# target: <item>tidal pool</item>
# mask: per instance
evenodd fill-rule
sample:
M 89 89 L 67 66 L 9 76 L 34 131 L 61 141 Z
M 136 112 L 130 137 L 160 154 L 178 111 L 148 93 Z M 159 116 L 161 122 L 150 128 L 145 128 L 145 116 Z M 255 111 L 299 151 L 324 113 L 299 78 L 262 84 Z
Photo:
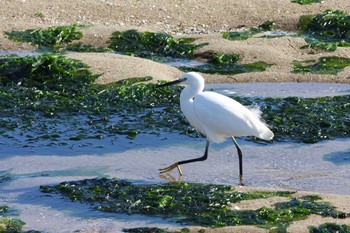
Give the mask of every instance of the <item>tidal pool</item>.
M 111 214 L 94 211 L 84 204 L 74 203 L 56 196 L 49 196 L 39 191 L 39 185 L 52 185 L 64 181 L 100 177 L 113 177 L 129 180 L 136 183 L 157 183 L 179 178 L 176 171 L 160 176 L 157 168 L 165 167 L 179 160 L 202 156 L 206 139 L 190 137 L 173 133 L 161 133 L 160 135 L 140 134 L 134 140 L 120 137 L 116 140 L 104 139 L 91 139 L 60 146 L 51 146 L 13 147 L 1 137 L 0 176 L 8 177 L 0 184 L 0 205 L 4 204 L 17 211 L 20 219 L 26 222 L 25 229 L 53 232 L 72 232 L 79 229 L 93 231 L 117 232 L 124 228 L 141 227 L 139 226 L 175 227 L 179 225 L 160 218 L 152 218 L 136 215 Z M 262 143 L 258 144 L 244 139 L 238 139 L 244 154 L 244 170 L 245 182 L 247 186 L 309 191 L 327 193 L 350 195 L 350 138 L 327 140 L 312 144 L 284 142 Z M 308 97 L 343 95 L 350 95 L 350 84 L 302 83 L 250 83 L 252 84 L 208 85 L 207 88 L 226 94 L 237 94 L 246 96 L 277 97 L 295 96 Z M 198 182 L 237 185 L 239 181 L 238 176 L 238 158 L 233 144 L 228 139 L 225 143 L 212 145 L 209 152 L 209 157 L 207 161 L 181 166 L 184 174 L 181 180 L 185 182 Z

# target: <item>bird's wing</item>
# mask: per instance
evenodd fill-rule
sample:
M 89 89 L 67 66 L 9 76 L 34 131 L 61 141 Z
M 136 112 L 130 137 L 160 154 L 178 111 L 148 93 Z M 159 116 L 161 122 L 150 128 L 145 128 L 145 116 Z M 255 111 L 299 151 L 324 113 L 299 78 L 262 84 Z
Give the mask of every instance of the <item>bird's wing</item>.
M 230 136 L 254 136 L 270 140 L 273 136 L 272 132 L 260 120 L 258 115 L 252 112 L 247 108 L 238 102 L 226 96 L 213 92 L 204 92 L 196 96 L 193 103 L 194 111 L 208 138 L 215 142 L 220 142 Z

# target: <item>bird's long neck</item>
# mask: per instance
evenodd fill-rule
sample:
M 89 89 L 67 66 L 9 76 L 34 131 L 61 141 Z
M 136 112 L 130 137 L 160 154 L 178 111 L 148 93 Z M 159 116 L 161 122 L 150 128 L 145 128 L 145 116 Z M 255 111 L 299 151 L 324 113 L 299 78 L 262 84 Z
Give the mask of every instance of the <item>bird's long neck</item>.
M 192 81 L 196 81 L 198 82 L 193 82 L 188 84 L 182 91 L 180 97 L 180 103 L 181 109 L 187 119 L 191 125 L 204 135 L 206 133 L 205 132 L 202 126 L 198 120 L 196 114 L 194 107 L 194 101 L 197 95 L 201 94 L 203 92 L 204 88 L 204 80 L 199 78 L 195 80 L 190 80 Z
M 185 87 L 185 89 L 181 92 L 180 99 L 181 102 L 192 102 L 196 95 L 197 95 L 203 92 L 204 88 L 204 82 L 203 85 L 199 85 L 194 87 L 195 86 L 189 86 Z

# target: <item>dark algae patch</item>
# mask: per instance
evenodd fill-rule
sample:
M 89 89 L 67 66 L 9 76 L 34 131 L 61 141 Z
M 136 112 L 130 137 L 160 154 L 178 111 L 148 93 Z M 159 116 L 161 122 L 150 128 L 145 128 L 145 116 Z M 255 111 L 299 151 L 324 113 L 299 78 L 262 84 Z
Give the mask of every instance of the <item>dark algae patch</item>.
M 250 38 L 255 35 L 263 32 L 263 30 L 262 29 L 253 28 L 243 31 L 237 31 L 227 32 L 223 32 L 220 34 L 224 37 L 223 38 L 230 40 L 245 40 L 249 38 Z
M 194 44 L 196 38 L 185 38 L 175 39 L 171 36 L 165 33 L 147 32 L 139 32 L 135 30 L 122 31 L 113 32 L 110 48 L 117 52 L 128 55 L 141 57 L 153 60 L 159 62 L 168 62 L 175 58 L 181 58 L 192 59 L 201 55 L 194 54 L 194 51 L 208 44 L 205 43 L 199 44 Z M 196 71 L 205 73 L 226 74 L 235 74 L 249 72 L 259 72 L 264 71 L 271 65 L 261 61 L 249 64 L 238 64 L 239 54 L 211 54 L 206 64 L 194 67 L 180 67 L 181 70 L 186 71 Z M 261 27 L 270 28 L 272 23 L 267 22 Z
M 322 140 L 329 139 L 333 139 L 339 137 L 349 137 L 350 128 L 350 95 L 345 96 L 324 97 L 314 98 L 302 98 L 296 97 L 255 99 L 256 103 L 260 106 L 263 113 L 263 117 L 272 128 L 272 130 L 275 134 L 276 140 L 289 140 L 307 143 L 315 143 Z
M 267 71 L 265 70 L 273 65 L 269 64 L 263 61 L 258 61 L 253 63 L 247 64 L 240 64 L 238 63 L 240 56 L 239 54 L 213 54 L 213 56 L 209 59 L 208 63 L 203 65 L 189 68 L 185 67 L 179 68 L 185 71 L 193 71 L 207 73 L 224 75 L 227 74 L 235 74 L 253 72 L 260 72 Z M 275 23 L 274 21 L 266 21 L 257 28 L 251 28 L 247 30 L 242 31 L 222 32 L 221 34 L 223 38 L 230 40 L 245 40 L 256 35 L 267 31 L 271 31 L 274 29 Z
M 111 49 L 107 48 L 96 47 L 91 45 L 87 45 L 81 42 L 77 42 L 79 43 L 71 43 L 66 46 L 66 50 L 70 51 L 81 52 L 108 52 L 112 51 Z
M 223 32 L 220 34 L 224 37 L 223 38 L 230 40 L 245 40 L 263 32 L 270 31 L 274 29 L 275 23 L 274 21 L 267 21 L 263 23 L 257 28 L 252 28 L 245 30 L 241 31 Z
M 318 196 L 307 196 L 299 198 L 291 198 L 290 201 L 276 203 L 273 208 L 263 207 L 256 210 L 234 210 L 230 207 L 232 203 L 236 203 L 243 200 L 251 200 L 261 198 L 266 198 L 276 196 L 290 197 L 291 192 L 235 192 L 231 186 L 209 184 L 189 183 L 172 183 L 158 184 L 136 185 L 124 180 L 110 179 L 103 178 L 101 179 L 91 179 L 78 181 L 64 182 L 54 186 L 40 186 L 41 191 L 47 193 L 58 193 L 74 201 L 86 202 L 92 205 L 94 209 L 102 211 L 129 214 L 140 214 L 168 218 L 173 221 L 207 227 L 217 227 L 247 225 L 254 225 L 269 229 L 274 232 L 278 229 L 285 231 L 291 222 L 299 220 L 305 219 L 311 214 L 337 218 L 348 218 L 348 214 L 338 211 L 331 205 L 320 200 Z
M 301 16 L 299 22 L 298 27 L 302 30 L 303 34 L 302 35 L 309 44 L 303 48 L 312 48 L 325 50 L 330 51 L 334 51 L 338 46 L 345 47 L 350 47 L 350 16 L 345 12 L 337 10 L 327 10 L 322 13 L 314 15 L 307 15 Z
M 78 60 L 66 58 L 65 56 L 53 54 L 44 54 L 36 56 L 30 56 L 22 57 L 14 55 L 9 55 L 0 57 L 0 83 L 5 86 L 11 86 L 16 85 L 31 88 L 36 88 L 43 91 L 47 90 L 63 92 L 78 92 L 82 88 L 89 86 L 98 76 L 91 73 L 88 66 L 82 62 Z
M 179 69 L 188 72 L 192 71 L 205 73 L 225 75 L 226 74 L 235 74 L 253 72 L 259 72 L 266 71 L 267 68 L 272 66 L 272 65 L 262 61 L 260 61 L 248 64 L 240 64 L 238 63 L 240 56 L 239 54 L 213 54 L 211 58 L 209 59 L 208 63 L 201 65 L 193 67 L 179 67 Z
M 342 233 L 350 233 L 350 225 L 344 225 L 346 224 L 341 225 L 334 223 L 328 223 L 330 222 L 322 224 L 321 225 L 317 227 L 315 226 L 309 226 L 309 232 L 312 233 L 335 233 L 333 232 Z
M 8 216 L 9 214 L 8 212 L 10 211 L 9 207 L 5 205 L 0 205 L 0 233 L 7 233 L 12 232 L 10 233 L 22 232 L 22 228 L 25 224 L 24 222 L 18 219 L 13 218 Z
M 83 33 L 78 30 L 88 26 L 82 25 L 75 25 L 63 26 L 58 26 L 50 27 L 45 29 L 41 28 L 35 29 L 30 29 L 23 31 L 14 31 L 5 33 L 9 39 L 18 42 L 25 42 L 38 47 L 41 50 L 47 50 L 55 52 L 71 51 L 80 52 L 106 52 L 111 51 L 111 49 L 105 48 L 101 48 L 90 45 L 87 45 L 81 42 L 71 43 L 76 40 L 79 40 L 83 38 Z
M 197 39 L 193 38 L 187 38 L 175 39 L 170 35 L 165 33 L 147 32 L 139 32 L 135 30 L 128 30 L 126 31 L 117 31 L 112 34 L 110 48 L 117 52 L 129 55 L 148 58 L 154 56 L 152 55 L 165 56 L 183 58 L 188 58 L 192 57 L 194 51 L 199 48 L 204 46 L 208 44 L 192 44 Z
M 231 97 L 247 106 L 259 106 L 262 113 L 262 117 L 271 128 L 275 135 L 274 140 L 279 141 L 292 141 L 308 143 L 316 143 L 322 140 L 332 139 L 336 138 L 349 137 L 350 128 L 350 95 L 344 96 L 325 97 L 313 98 L 302 98 L 298 97 L 276 98 L 251 98 L 235 96 Z
M 78 30 L 86 26 L 78 25 L 72 25 L 70 26 L 62 26 L 50 27 L 46 29 L 30 29 L 23 31 L 18 31 L 6 32 L 7 36 L 12 40 L 20 42 L 26 42 L 37 46 L 42 49 L 45 48 L 57 49 L 68 43 L 72 42 L 72 41 L 81 39 L 84 35 L 80 32 Z
M 342 71 L 348 66 L 350 66 L 350 58 L 340 57 L 335 56 L 332 56 L 328 57 L 323 57 L 319 58 L 319 61 L 298 61 L 296 60 L 292 62 L 294 66 L 292 70 L 293 73 L 305 73 L 326 74 L 330 74 L 334 75 Z
M 306 5 L 314 3 L 319 3 L 323 1 L 324 0 L 292 0 L 291 2 L 300 4 L 301 5 Z

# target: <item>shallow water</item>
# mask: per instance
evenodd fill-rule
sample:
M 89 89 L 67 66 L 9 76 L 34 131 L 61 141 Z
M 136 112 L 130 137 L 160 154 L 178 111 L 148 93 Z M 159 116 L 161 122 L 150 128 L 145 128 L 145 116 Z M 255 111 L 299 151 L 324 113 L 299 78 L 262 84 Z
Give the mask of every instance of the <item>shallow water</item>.
M 165 143 L 156 136 L 142 135 L 132 143 L 128 149 L 119 152 L 103 153 L 103 150 L 93 149 L 96 154 L 84 154 L 60 155 L 60 151 L 53 151 L 49 154 L 38 155 L 34 153 L 26 155 L 9 155 L 1 160 L 2 168 L 11 175 L 12 179 L 0 185 L 0 202 L 18 210 L 20 214 L 20 218 L 27 223 L 26 228 L 51 232 L 72 232 L 78 229 L 98 229 L 107 232 L 115 232 L 122 229 L 143 226 L 174 227 L 175 223 L 158 218 L 101 213 L 92 210 L 86 205 L 63 200 L 58 196 L 49 196 L 39 192 L 38 187 L 42 185 L 54 184 L 64 181 L 106 176 L 130 180 L 137 183 L 167 182 L 163 178 L 171 179 L 170 175 L 159 176 L 157 169 L 179 160 L 201 156 L 205 141 L 201 139 L 188 139 L 184 137 L 173 135 L 168 135 L 169 139 Z M 345 158 L 339 165 L 338 158 L 332 161 L 332 155 L 341 155 L 350 152 L 350 139 L 327 141 L 315 144 L 281 143 L 274 143 L 262 145 L 239 139 L 244 155 L 245 185 L 251 186 L 343 194 L 350 194 L 350 161 Z M 238 185 L 238 162 L 235 147 L 228 141 L 222 144 L 211 146 L 208 160 L 204 162 L 182 166 L 184 175 L 181 180 L 185 182 L 199 182 Z M 141 144 L 145 141 L 154 145 L 150 147 Z M 175 171 L 170 174 L 177 180 L 178 176 Z
M 300 83 L 294 82 L 276 83 L 262 82 L 260 83 L 247 83 L 225 84 L 214 84 L 206 85 L 206 90 L 213 90 L 217 92 L 221 93 L 225 95 L 235 95 L 235 94 L 248 97 L 278 97 L 283 98 L 287 97 L 296 96 L 307 98 L 312 98 L 325 96 L 348 95 L 350 94 L 350 84 L 332 83 Z
M 38 55 L 43 53 L 32 50 L 15 50 L 7 51 L 1 50 L 0 52 L 0 56 L 7 55 L 11 54 L 11 55 L 15 54 L 15 55 L 23 57 L 26 56 L 33 56 Z
M 0 184 L 0 205 L 5 204 L 17 210 L 21 219 L 27 223 L 24 229 L 30 229 L 51 232 L 72 232 L 79 229 L 92 231 L 117 232 L 124 228 L 128 228 L 144 226 L 175 227 L 176 223 L 158 218 L 101 213 L 90 209 L 87 205 L 72 202 L 62 199 L 58 196 L 49 196 L 39 192 L 39 186 L 54 184 L 64 181 L 98 177 L 115 177 L 141 183 L 168 182 L 164 179 L 178 178 L 176 170 L 169 175 L 159 176 L 158 168 L 165 167 L 179 160 L 201 156 L 204 150 L 205 140 L 192 138 L 182 135 L 164 133 L 160 135 L 142 134 L 131 140 L 122 137 L 115 141 L 105 140 L 86 140 L 68 146 L 24 147 L 12 147 L 1 138 L 0 142 L 2 146 L 0 175 L 9 174 L 11 179 Z M 253 186 L 350 195 L 350 138 L 322 141 L 315 144 L 291 143 L 286 142 L 258 144 L 242 139 L 238 139 L 244 154 L 244 177 L 246 186 Z M 231 141 L 210 146 L 208 161 L 181 166 L 184 173 L 182 182 L 199 182 L 238 185 L 238 161 L 235 149 Z M 296 96 L 311 97 L 350 94 L 350 84 L 262 83 L 252 84 L 210 85 L 206 87 L 225 94 L 238 94 L 248 96 L 270 96 L 277 97 Z

